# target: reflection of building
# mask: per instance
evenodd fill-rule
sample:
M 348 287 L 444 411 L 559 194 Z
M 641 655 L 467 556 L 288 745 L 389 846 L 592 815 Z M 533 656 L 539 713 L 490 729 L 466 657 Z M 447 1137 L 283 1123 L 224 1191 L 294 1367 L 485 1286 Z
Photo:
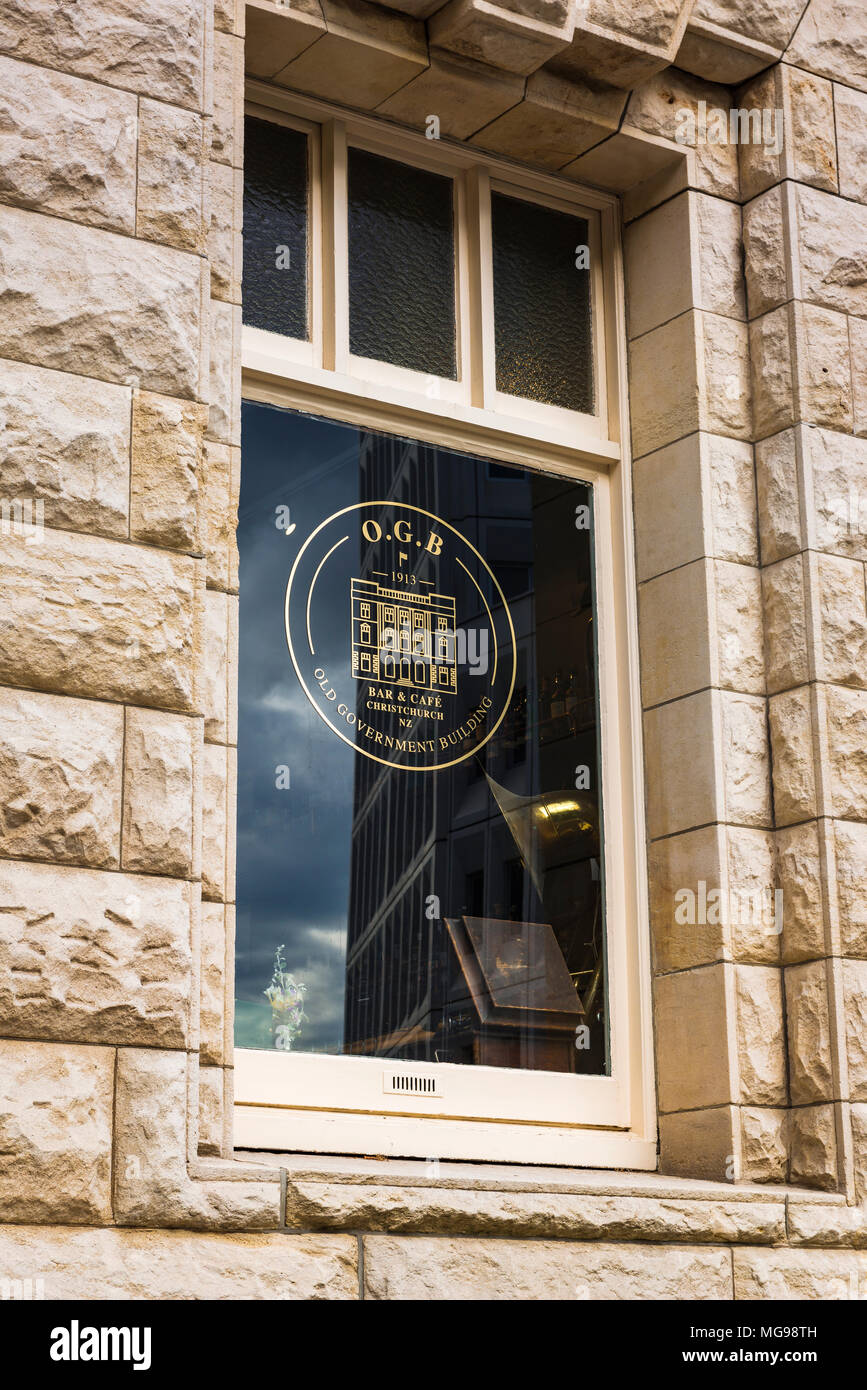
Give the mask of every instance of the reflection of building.
M 351 579 L 352 630 L 352 673 L 359 679 L 374 678 L 394 684 L 425 690 L 441 690 L 447 693 L 456 693 L 456 663 L 455 640 L 456 612 L 454 598 L 435 594 L 410 594 L 402 590 L 387 589 L 370 579 Z

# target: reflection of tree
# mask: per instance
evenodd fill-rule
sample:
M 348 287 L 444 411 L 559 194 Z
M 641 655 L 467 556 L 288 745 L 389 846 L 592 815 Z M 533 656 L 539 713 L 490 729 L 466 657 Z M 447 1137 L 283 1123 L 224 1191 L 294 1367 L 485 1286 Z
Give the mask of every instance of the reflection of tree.
M 264 992 L 270 1003 L 272 1012 L 272 1037 L 275 1048 L 288 1051 L 301 1032 L 307 1017 L 303 1010 L 303 1000 L 307 990 L 306 984 L 296 981 L 295 977 L 286 970 L 284 955 L 285 945 L 279 945 L 275 953 L 271 984 Z

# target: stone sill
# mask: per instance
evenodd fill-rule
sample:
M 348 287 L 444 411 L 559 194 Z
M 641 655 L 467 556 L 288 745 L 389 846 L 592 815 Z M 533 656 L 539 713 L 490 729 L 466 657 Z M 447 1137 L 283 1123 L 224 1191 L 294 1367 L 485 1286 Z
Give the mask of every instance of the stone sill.
M 286 1194 L 285 1226 L 292 1231 L 339 1231 L 585 1240 L 629 1241 L 867 1248 L 867 1216 L 839 1194 L 821 1194 L 796 1187 L 722 1183 L 641 1173 L 442 1162 L 435 1176 L 423 1161 L 362 1159 L 337 1156 L 240 1152 L 235 1157 L 244 1164 L 283 1170 Z

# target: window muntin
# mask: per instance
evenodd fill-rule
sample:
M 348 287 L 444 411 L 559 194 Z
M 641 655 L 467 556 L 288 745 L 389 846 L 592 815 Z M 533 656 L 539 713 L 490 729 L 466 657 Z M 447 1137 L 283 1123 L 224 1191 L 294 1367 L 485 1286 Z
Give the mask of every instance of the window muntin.
M 608 1069 L 599 740 L 594 608 L 593 491 L 588 485 L 517 468 L 492 471 L 487 460 L 250 403 L 245 404 L 240 514 L 240 672 L 236 1023 L 238 1046 L 598 1075 Z M 275 525 L 275 507 L 288 505 L 300 537 L 285 609 L 287 539 Z

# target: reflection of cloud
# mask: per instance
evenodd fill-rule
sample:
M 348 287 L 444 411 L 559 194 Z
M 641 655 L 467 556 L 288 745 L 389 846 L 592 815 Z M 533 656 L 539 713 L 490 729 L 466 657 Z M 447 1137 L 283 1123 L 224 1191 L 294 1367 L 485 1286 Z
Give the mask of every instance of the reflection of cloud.
M 284 688 L 270 688 L 260 700 L 250 701 L 251 706 L 278 713 L 299 716 L 304 713 L 305 699 L 303 692 L 291 692 Z

